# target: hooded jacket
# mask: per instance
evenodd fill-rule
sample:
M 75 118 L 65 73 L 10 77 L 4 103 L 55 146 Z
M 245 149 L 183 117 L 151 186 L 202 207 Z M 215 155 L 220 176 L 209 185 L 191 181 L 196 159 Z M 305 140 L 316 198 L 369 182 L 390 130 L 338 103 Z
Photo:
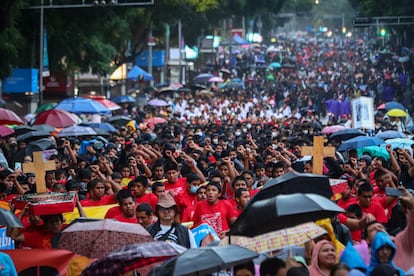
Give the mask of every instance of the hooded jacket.
M 404 276 L 405 272 L 401 269 L 397 267 L 396 266 L 393 261 L 396 251 L 396 247 L 395 245 L 388 234 L 380 231 L 378 231 L 375 236 L 373 241 L 371 245 L 371 252 L 370 265 L 368 268 L 368 275 L 370 275 L 373 269 L 379 264 L 380 264 L 379 260 L 378 251 L 383 246 L 387 245 L 392 248 L 392 253 L 390 257 L 390 261 L 387 263 L 393 266 L 394 268 L 399 270 L 400 274 L 400 276 Z
M 357 269 L 361 270 L 365 272 L 367 271 L 367 267 L 361 256 L 354 246 L 353 246 L 351 242 L 348 242 L 347 245 L 340 258 L 340 262 L 347 264 L 351 269 Z
M 322 241 L 317 242 L 314 247 L 312 252 L 311 263 L 309 267 L 308 268 L 310 275 L 311 276 L 325 276 L 330 274 L 325 274 L 320 270 L 319 263 L 319 253 L 322 247 L 327 244 L 332 244 L 335 248 L 335 244 L 329 241 L 325 240 L 320 240 Z

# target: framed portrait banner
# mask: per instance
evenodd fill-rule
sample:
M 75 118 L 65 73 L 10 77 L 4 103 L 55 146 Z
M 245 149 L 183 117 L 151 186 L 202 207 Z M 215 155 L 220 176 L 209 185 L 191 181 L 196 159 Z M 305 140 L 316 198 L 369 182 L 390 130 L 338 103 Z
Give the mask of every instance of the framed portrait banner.
M 375 129 L 374 113 L 374 109 L 373 98 L 367 97 L 361 97 L 354 99 L 351 101 L 352 111 L 352 120 L 353 128 L 362 129 Z

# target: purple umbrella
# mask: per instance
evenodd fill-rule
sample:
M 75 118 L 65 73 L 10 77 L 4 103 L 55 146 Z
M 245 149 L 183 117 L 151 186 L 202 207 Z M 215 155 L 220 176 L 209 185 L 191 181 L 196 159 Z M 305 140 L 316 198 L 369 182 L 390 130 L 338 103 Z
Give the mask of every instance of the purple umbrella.
M 169 104 L 165 101 L 161 99 L 153 99 L 149 101 L 148 104 L 152 106 L 156 106 L 160 107 L 165 106 L 169 106 Z

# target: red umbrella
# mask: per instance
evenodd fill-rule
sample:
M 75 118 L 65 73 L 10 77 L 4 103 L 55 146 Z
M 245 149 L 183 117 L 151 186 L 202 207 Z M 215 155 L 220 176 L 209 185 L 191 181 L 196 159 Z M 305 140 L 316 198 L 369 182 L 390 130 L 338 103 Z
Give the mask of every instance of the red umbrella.
M 112 101 L 108 99 L 93 99 L 103 105 L 105 107 L 112 111 L 121 109 L 121 107 L 119 105 Z
M 144 120 L 145 123 L 154 125 L 159 124 L 167 123 L 168 121 L 167 119 L 160 117 L 155 117 L 151 118 L 148 118 Z
M 46 124 L 56 128 L 63 128 L 69 126 L 71 126 L 77 124 L 76 117 L 70 113 L 64 110 L 52 109 L 41 112 L 35 118 L 33 125 Z
M 0 136 L 3 137 L 5 137 L 13 134 L 16 132 L 13 129 L 8 127 L 4 125 L 0 125 Z
M 12 111 L 4 108 L 0 108 L 0 125 L 4 125 L 6 124 L 11 125 L 15 124 L 20 125 L 24 124 L 23 120 L 15 113 Z

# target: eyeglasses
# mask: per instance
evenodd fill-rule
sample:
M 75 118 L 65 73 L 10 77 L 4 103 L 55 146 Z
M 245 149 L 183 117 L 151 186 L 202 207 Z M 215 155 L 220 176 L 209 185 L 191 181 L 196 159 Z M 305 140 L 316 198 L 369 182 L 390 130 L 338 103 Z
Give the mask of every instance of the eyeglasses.
M 159 207 L 159 210 L 162 212 L 169 212 L 173 210 L 175 208 L 173 207 L 166 208 L 162 207 Z

